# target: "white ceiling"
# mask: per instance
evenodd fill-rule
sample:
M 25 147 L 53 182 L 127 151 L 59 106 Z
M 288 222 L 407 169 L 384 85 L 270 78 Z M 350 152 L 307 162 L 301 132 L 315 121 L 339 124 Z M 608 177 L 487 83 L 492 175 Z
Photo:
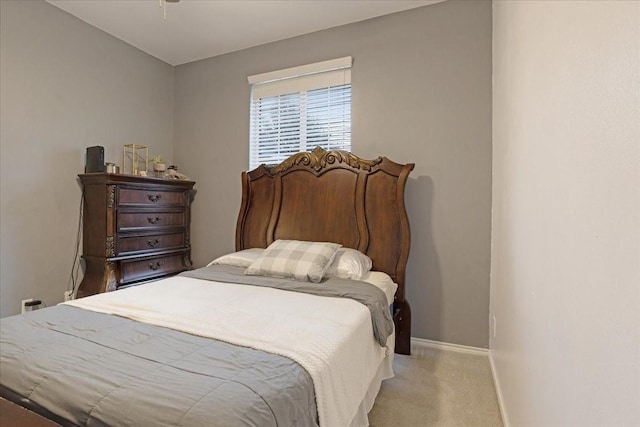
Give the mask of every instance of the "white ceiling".
M 440 2 L 445 0 L 416 0 L 410 1 L 358 0 L 354 1 L 340 0 L 182 0 L 178 3 L 166 3 L 166 20 L 163 19 L 164 11 L 159 0 L 46 0 L 51 4 L 108 33 L 172 65 L 177 65 L 295 36 L 405 10 Z

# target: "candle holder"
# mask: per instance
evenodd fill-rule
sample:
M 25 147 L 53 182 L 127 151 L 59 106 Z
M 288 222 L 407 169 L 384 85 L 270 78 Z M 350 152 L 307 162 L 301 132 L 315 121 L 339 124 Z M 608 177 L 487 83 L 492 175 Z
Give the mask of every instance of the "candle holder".
M 138 175 L 140 171 L 146 172 L 148 168 L 148 147 L 143 145 L 135 144 L 125 144 L 123 147 L 123 174 Z

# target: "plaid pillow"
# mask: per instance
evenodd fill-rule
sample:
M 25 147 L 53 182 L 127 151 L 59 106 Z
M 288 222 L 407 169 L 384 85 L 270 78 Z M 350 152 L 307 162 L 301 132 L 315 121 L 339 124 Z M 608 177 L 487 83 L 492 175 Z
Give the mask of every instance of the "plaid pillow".
M 265 250 L 263 254 L 250 265 L 245 271 L 245 275 L 259 275 L 291 278 L 301 281 L 309 281 L 317 283 L 321 281 L 325 272 L 335 258 L 337 250 L 342 246 L 340 244 L 325 242 L 310 242 L 290 240 L 276 240 Z

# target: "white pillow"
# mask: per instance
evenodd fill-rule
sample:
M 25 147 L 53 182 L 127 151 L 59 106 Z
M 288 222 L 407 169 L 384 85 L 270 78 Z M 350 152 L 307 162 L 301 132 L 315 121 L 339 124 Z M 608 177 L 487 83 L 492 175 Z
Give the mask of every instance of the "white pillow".
M 395 293 L 398 287 L 398 286 L 389 275 L 383 272 L 375 271 L 371 271 L 367 273 L 359 280 L 370 283 L 379 288 L 385 293 L 387 300 L 389 306 L 394 302 Z
M 261 248 L 251 248 L 228 254 L 222 256 L 215 259 L 208 264 L 207 267 L 213 265 L 226 265 L 242 267 L 246 268 L 250 266 L 253 262 L 261 256 L 265 250 Z
M 325 273 L 325 277 L 337 277 L 358 280 L 371 270 L 372 266 L 372 260 L 365 254 L 357 250 L 343 247 L 343 248 L 338 249 L 334 260 Z
M 334 259 L 337 251 L 341 246 L 340 244 L 325 242 L 311 242 L 291 240 L 276 240 L 266 249 L 262 255 L 245 270 L 245 275 L 258 275 L 291 278 L 301 281 L 310 281 L 316 283 L 321 281 L 327 269 Z

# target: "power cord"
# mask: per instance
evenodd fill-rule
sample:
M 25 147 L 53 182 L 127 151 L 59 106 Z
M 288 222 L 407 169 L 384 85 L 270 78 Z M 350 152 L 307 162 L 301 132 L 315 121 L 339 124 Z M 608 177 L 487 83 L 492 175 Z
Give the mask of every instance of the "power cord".
M 74 295 L 77 285 L 77 279 L 79 271 L 81 265 L 79 257 L 79 250 L 82 233 L 83 212 L 84 202 L 84 189 L 83 187 L 80 200 L 79 213 L 75 251 L 72 264 L 70 276 L 71 290 L 71 295 Z

